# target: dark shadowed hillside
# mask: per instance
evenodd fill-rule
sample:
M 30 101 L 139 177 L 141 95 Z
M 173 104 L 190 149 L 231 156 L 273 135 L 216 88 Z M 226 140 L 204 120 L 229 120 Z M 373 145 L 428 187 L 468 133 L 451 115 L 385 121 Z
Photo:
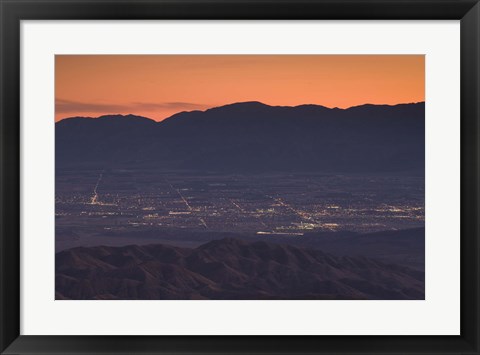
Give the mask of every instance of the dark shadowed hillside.
M 73 118 L 62 120 L 56 124 L 56 158 L 58 168 L 91 164 L 113 166 L 125 164 L 141 166 L 152 166 L 173 169 L 188 169 L 210 171 L 239 171 L 244 172 L 267 171 L 326 171 L 366 172 L 403 171 L 424 173 L 424 103 L 395 105 L 366 105 L 344 109 L 331 109 L 316 105 L 305 105 L 293 107 L 270 106 L 257 102 L 248 102 L 228 105 L 203 111 L 181 112 L 159 123 L 137 116 L 104 116 L 97 119 L 85 118 Z
M 235 239 L 214 240 L 195 249 L 190 249 L 159 245 L 115 247 L 83 247 L 66 250 L 56 254 L 56 299 L 424 299 L 424 273 L 415 270 L 363 257 L 336 257 L 317 250 L 260 242 L 249 243 Z
M 269 236 L 269 241 L 301 247 L 317 249 L 340 256 L 356 256 L 360 255 L 377 259 L 386 262 L 412 267 L 420 270 L 424 270 L 425 253 L 425 228 L 411 228 L 413 229 L 383 231 L 379 232 L 361 234 L 353 232 L 313 232 L 307 233 L 303 236 L 294 238 L 290 237 L 274 236 Z

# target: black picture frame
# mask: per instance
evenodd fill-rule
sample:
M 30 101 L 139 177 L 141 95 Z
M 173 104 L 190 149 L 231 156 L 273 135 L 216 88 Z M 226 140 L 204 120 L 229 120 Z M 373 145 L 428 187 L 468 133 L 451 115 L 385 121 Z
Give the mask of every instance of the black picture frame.
M 261 0 L 257 1 L 241 0 L 226 1 L 216 0 L 122 0 L 118 1 L 98 0 L 0 0 L 1 32 L 0 48 L 1 70 L 1 129 L 1 182 L 0 247 L 1 251 L 0 278 L 1 295 L 0 310 L 0 349 L 2 354 L 206 354 L 398 354 L 479 354 L 480 344 L 479 309 L 479 225 L 478 212 L 479 190 L 479 124 L 480 6 L 476 0 Z M 452 19 L 461 20 L 461 335 L 457 336 L 30 336 L 20 335 L 20 149 L 20 22 L 25 19 L 71 20 L 88 19 L 92 20 L 187 19 L 318 19 L 392 20 L 403 19 L 440 20 Z

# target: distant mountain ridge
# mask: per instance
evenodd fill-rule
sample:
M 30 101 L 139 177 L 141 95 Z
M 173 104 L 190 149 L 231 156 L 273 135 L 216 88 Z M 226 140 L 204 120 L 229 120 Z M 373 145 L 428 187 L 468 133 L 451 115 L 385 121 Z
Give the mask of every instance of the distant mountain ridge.
M 212 241 L 194 249 L 182 248 L 159 244 L 142 246 L 134 245 L 122 247 L 82 247 L 66 250 L 56 254 L 56 299 L 424 299 L 424 272 L 363 257 L 338 257 L 316 250 L 262 242 L 250 243 L 236 239 L 228 238 Z
M 245 172 L 268 171 L 337 171 L 360 172 L 407 171 L 423 172 L 424 164 L 425 104 L 421 103 L 393 105 L 365 105 L 342 109 L 316 105 L 284 106 L 269 106 L 256 101 L 221 106 L 203 111 L 180 112 L 160 122 L 139 116 L 106 115 L 95 119 L 78 117 L 64 119 L 56 123 L 56 160 L 59 167 L 94 164 L 103 165 L 133 164 L 138 166 L 217 171 L 238 171 Z

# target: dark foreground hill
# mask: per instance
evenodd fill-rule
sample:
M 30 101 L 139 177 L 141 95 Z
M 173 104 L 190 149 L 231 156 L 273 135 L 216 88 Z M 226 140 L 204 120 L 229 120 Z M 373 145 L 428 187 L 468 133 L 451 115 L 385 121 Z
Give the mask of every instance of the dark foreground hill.
M 303 247 L 321 250 L 325 252 L 340 256 L 362 256 L 374 258 L 384 262 L 393 263 L 410 267 L 424 271 L 425 251 L 425 227 L 400 230 L 382 231 L 362 234 L 353 232 L 312 232 L 296 238 L 277 236 L 270 236 L 269 240 L 275 243 L 286 244 L 292 245 L 298 247 Z
M 203 111 L 182 112 L 160 122 L 132 115 L 124 116 L 119 115 L 105 116 L 96 119 L 79 117 L 64 119 L 56 124 L 56 160 L 58 168 L 95 164 L 104 167 L 121 165 L 211 171 L 238 171 L 245 172 L 268 171 L 314 171 L 377 172 L 404 171 L 424 174 L 424 103 L 394 105 L 366 105 L 344 109 L 331 109 L 316 105 L 303 105 L 294 107 L 270 106 L 257 102 L 232 104 Z
M 336 257 L 317 250 L 260 242 L 251 243 L 230 238 L 210 242 L 194 249 L 181 248 L 158 244 L 143 246 L 73 248 L 56 254 L 56 299 L 424 299 L 424 273 L 416 270 L 363 257 Z

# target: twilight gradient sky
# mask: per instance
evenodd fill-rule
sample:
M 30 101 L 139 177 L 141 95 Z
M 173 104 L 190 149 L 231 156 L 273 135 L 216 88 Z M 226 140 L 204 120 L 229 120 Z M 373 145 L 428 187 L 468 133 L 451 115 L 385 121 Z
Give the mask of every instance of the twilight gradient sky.
M 55 75 L 56 121 L 66 117 L 79 116 L 90 116 L 95 117 L 106 114 L 133 114 L 145 116 L 160 121 L 179 111 L 201 110 L 230 103 L 248 101 L 258 101 L 271 105 L 293 106 L 304 104 L 316 104 L 332 107 L 346 108 L 367 103 L 376 104 L 393 104 L 425 101 L 425 75 L 423 55 L 55 55 Z

